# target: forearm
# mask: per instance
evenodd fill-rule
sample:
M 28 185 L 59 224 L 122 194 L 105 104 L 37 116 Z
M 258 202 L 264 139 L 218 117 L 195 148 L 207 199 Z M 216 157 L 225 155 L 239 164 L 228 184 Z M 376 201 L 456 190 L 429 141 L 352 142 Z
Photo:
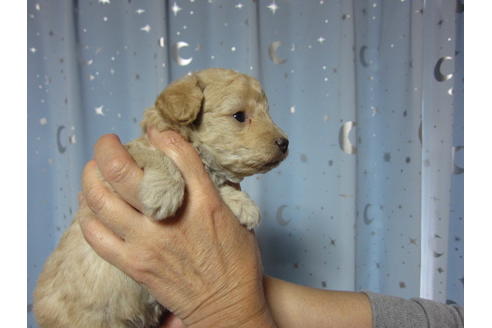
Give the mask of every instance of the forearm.
M 361 328 L 368 328 L 372 327 L 372 315 L 370 303 L 366 295 L 362 293 L 330 291 L 301 286 L 267 276 L 265 276 L 264 283 L 265 295 L 271 311 L 274 320 L 279 327 L 299 327 L 308 328 L 312 327 Z

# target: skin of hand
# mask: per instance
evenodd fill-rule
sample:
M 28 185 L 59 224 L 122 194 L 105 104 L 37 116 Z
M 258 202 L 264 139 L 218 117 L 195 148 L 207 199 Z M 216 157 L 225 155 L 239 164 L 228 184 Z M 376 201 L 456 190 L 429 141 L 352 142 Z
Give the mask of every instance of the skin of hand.
M 102 136 L 95 146 L 94 160 L 90 161 L 84 169 L 82 181 L 83 191 L 80 198 L 93 212 L 92 216 L 81 218 L 80 225 L 86 240 L 100 256 L 146 287 L 155 299 L 174 314 L 167 319 L 165 327 L 275 327 L 270 310 L 264 296 L 262 270 L 258 248 L 254 234 L 242 227 L 229 209 L 223 202 L 205 170 L 195 149 L 179 135 L 173 131 L 160 132 L 150 130 L 147 135 L 152 144 L 172 159 L 181 171 L 186 184 L 186 193 L 183 206 L 175 216 L 159 222 L 144 216 L 140 211 L 142 206 L 138 199 L 138 187 L 143 174 L 115 135 Z M 111 185 L 113 191 L 104 183 L 103 179 Z

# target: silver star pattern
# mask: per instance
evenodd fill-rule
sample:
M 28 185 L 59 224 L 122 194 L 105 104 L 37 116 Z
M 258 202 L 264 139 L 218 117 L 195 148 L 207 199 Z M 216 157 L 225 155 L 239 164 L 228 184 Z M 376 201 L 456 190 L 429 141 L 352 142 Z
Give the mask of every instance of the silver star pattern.
M 183 9 L 177 5 L 175 1 L 171 9 L 176 17 L 179 12 L 180 11 Z
M 105 116 L 104 115 L 103 108 L 104 106 L 102 105 L 98 107 L 97 107 L 94 109 L 97 115 Z
M 274 15 L 277 10 L 278 10 L 278 6 L 275 2 L 274 0 L 270 5 L 267 6 L 267 8 L 269 8 L 272 12 Z

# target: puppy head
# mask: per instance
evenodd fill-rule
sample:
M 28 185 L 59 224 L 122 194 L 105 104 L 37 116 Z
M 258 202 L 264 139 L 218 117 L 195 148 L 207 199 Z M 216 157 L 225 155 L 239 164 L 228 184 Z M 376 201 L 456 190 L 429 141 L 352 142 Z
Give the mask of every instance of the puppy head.
M 277 165 L 288 155 L 288 141 L 286 136 L 273 122 L 268 112 L 268 105 L 266 97 L 258 81 L 251 77 L 231 70 L 221 69 L 207 69 L 185 77 L 173 83 L 161 93 L 156 102 L 155 108 L 149 110 L 144 119 L 143 127 L 154 126 L 161 130 L 168 129 L 176 130 L 195 144 L 208 152 L 219 166 L 233 176 L 240 179 L 246 176 L 270 170 Z

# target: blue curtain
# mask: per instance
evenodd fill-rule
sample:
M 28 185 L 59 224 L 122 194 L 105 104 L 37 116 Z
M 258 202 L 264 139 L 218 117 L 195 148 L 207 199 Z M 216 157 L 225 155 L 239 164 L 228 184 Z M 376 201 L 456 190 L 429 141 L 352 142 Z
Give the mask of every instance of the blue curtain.
M 35 326 L 31 312 L 32 292 L 41 267 L 76 212 L 81 170 L 92 154 L 92 146 L 102 134 L 117 133 L 125 143 L 140 134 L 138 123 L 145 108 L 151 106 L 159 92 L 171 81 L 189 72 L 211 67 L 231 68 L 252 75 L 261 81 L 268 97 L 273 118 L 288 133 L 291 144 L 289 158 L 278 168 L 267 174 L 246 179 L 243 186 L 261 207 L 264 220 L 257 232 L 266 273 L 291 281 L 320 288 L 350 290 L 368 290 L 404 297 L 420 296 L 444 302 L 463 303 L 463 1 L 439 0 L 318 0 L 314 1 L 288 0 L 200 0 L 152 1 L 80 0 L 68 1 L 28 0 L 28 321 Z

